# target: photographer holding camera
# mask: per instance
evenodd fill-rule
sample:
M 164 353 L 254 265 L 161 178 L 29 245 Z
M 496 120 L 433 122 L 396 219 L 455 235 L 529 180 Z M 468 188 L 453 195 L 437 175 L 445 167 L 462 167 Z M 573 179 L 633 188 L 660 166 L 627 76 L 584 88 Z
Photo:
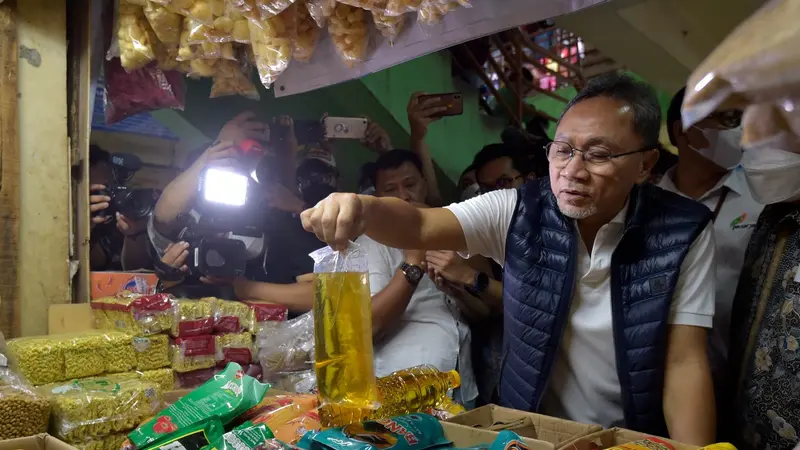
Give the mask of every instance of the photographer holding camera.
M 162 259 L 156 266 L 163 284 L 231 284 L 237 299 L 259 300 L 283 304 L 296 312 L 309 311 L 312 303 L 312 286 L 309 282 L 295 283 L 296 277 L 313 271 L 313 262 L 307 254 L 325 245 L 303 229 L 299 217 L 300 212 L 336 189 L 338 174 L 333 166 L 322 163 L 319 151 L 314 162 L 304 161 L 295 175 L 297 142 L 291 118 L 283 117 L 275 121 L 271 127 L 257 120 L 253 113 L 245 112 L 226 123 L 220 132 L 216 143 L 206 150 L 180 175 L 165 188 L 147 228 L 151 241 Z M 242 270 L 227 271 L 221 267 L 202 267 L 192 260 L 193 246 L 201 255 L 211 252 L 237 264 Z M 243 177 L 249 189 L 240 203 L 231 189 Z M 208 209 L 211 188 L 221 191 L 220 203 Z M 195 216 L 196 224 L 187 227 L 183 218 L 188 215 Z M 255 166 L 251 172 L 254 155 L 262 155 Z M 225 182 L 210 186 L 219 177 L 226 177 Z M 226 226 L 239 231 L 225 234 Z M 201 230 L 187 235 L 187 230 Z M 232 216 L 247 218 L 240 221 Z M 204 223 L 213 227 L 200 227 Z
M 152 260 L 149 253 L 149 244 L 146 234 L 147 217 L 139 217 L 139 210 L 150 210 L 146 203 L 129 217 L 118 209 L 119 200 L 108 189 L 116 184 L 112 155 L 93 144 L 90 148 L 90 206 L 92 231 L 91 236 L 91 251 L 90 258 L 92 270 L 135 270 L 152 268 Z M 154 203 L 156 199 L 151 199 L 150 203 Z M 134 170 L 127 177 L 133 176 Z

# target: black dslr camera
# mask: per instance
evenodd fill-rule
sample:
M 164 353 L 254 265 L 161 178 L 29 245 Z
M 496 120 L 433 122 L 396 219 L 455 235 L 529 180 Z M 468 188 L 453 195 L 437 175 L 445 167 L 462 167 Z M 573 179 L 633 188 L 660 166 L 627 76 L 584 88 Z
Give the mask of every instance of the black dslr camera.
M 158 192 L 153 189 L 132 189 L 125 185 L 142 166 L 141 159 L 137 155 L 122 153 L 110 154 L 108 163 L 111 168 L 114 182 L 105 189 L 93 192 L 97 195 L 104 195 L 110 197 L 109 207 L 93 214 L 104 216 L 114 216 L 117 212 L 133 220 L 143 219 L 151 214 L 157 200 Z

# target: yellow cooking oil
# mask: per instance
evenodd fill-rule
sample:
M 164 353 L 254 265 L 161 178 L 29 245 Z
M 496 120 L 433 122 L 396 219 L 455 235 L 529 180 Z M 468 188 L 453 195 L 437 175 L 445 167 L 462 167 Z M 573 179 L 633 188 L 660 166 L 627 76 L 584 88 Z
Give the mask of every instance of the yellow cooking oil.
M 325 427 L 337 427 L 369 420 L 375 420 L 393 417 L 418 412 L 427 412 L 432 409 L 441 410 L 455 414 L 463 412 L 463 407 L 454 403 L 447 395 L 449 390 L 460 387 L 460 376 L 456 371 L 440 372 L 435 367 L 424 365 L 398 371 L 377 380 L 380 405 L 379 409 L 355 408 L 334 404 L 322 405 L 319 409 L 321 423 Z
M 319 395 L 323 403 L 339 405 L 344 407 L 369 409 L 378 407 L 378 395 L 374 373 L 371 312 L 371 298 L 367 273 L 362 272 L 315 273 L 314 303 L 315 363 Z

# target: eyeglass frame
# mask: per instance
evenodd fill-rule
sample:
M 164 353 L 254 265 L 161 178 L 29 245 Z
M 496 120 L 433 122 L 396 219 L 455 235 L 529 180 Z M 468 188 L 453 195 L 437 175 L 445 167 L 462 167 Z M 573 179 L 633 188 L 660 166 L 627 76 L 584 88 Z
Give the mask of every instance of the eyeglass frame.
M 657 150 L 660 147 L 656 144 L 648 145 L 640 149 L 633 151 L 619 154 L 615 154 L 608 148 L 601 146 L 592 146 L 601 148 L 609 152 L 609 159 L 600 163 L 596 162 L 589 162 L 584 155 L 590 150 L 582 150 L 575 147 L 567 142 L 561 141 L 552 141 L 543 146 L 547 158 L 549 162 L 552 162 L 549 153 L 550 148 L 554 144 L 562 144 L 567 146 L 571 151 L 569 158 L 565 160 L 567 164 L 574 158 L 575 152 L 579 152 L 584 163 L 596 166 L 601 166 L 617 158 L 647 151 Z
M 504 175 L 497 179 L 491 189 L 485 189 L 489 186 L 479 183 L 480 193 L 485 193 L 500 189 L 506 189 L 507 185 L 511 185 L 515 181 L 519 179 L 525 179 L 527 175 L 520 175 L 512 177 Z

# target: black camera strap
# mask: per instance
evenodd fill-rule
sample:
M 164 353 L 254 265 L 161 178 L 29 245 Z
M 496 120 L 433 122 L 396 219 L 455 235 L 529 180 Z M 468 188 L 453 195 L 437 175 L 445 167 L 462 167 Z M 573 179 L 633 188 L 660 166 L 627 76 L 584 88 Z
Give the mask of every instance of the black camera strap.
M 158 259 L 154 261 L 154 270 L 159 280 L 162 281 L 174 282 L 183 281 L 186 275 L 183 271 L 162 261 Z

